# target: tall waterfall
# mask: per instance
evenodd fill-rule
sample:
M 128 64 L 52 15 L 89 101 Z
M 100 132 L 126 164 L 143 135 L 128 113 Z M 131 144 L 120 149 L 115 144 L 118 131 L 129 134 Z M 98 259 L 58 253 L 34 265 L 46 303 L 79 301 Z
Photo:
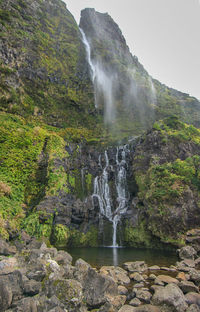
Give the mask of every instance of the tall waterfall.
M 122 215 L 126 213 L 128 206 L 129 194 L 127 186 L 127 167 L 128 167 L 126 159 L 130 152 L 127 144 L 123 146 L 117 147 L 116 152 L 115 163 L 114 167 L 109 164 L 108 152 L 106 150 L 104 154 L 105 160 L 105 166 L 101 175 L 96 177 L 94 181 L 94 188 L 93 199 L 97 197 L 99 209 L 101 216 L 103 216 L 111 222 L 113 227 L 112 243 L 112 247 L 118 247 L 117 238 L 117 230 L 118 224 L 121 219 Z M 111 192 L 109 184 L 109 173 L 111 169 L 115 171 L 114 174 L 116 194 L 117 194 L 116 207 L 114 207 L 113 201 L 111 196 Z M 99 159 L 100 165 L 102 168 L 101 156 Z
M 90 67 L 92 81 L 94 85 L 95 75 L 95 67 L 92 61 L 91 56 L 91 49 L 88 41 L 85 35 L 85 34 L 81 28 L 79 28 L 82 36 L 82 40 L 86 50 L 87 60 Z

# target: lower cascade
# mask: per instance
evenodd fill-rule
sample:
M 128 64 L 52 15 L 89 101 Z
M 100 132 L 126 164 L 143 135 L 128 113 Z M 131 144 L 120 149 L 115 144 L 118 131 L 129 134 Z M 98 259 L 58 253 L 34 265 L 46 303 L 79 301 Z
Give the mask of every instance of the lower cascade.
M 98 202 L 100 217 L 104 217 L 112 223 L 113 230 L 112 239 L 112 247 L 118 247 L 117 238 L 117 228 L 123 214 L 125 214 L 128 208 L 129 194 L 127 184 L 127 172 L 128 166 L 127 159 L 130 152 L 128 145 L 124 145 L 116 148 L 116 153 L 115 160 L 115 164 L 111 165 L 109 161 L 108 153 L 107 149 L 104 153 L 105 161 L 105 165 L 103 169 L 102 162 L 102 157 L 99 157 L 99 166 L 103 170 L 100 176 L 95 177 L 94 182 L 94 192 L 92 196 L 94 201 L 95 197 Z M 116 201 L 113 200 L 111 194 L 111 188 L 109 184 L 109 177 L 111 172 L 114 173 L 114 182 L 116 197 Z

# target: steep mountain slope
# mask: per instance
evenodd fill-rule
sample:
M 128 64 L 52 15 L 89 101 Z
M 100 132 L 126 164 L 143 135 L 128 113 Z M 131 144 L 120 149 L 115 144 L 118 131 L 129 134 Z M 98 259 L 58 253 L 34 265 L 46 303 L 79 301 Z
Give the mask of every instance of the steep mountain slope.
M 169 88 L 152 78 L 138 61 L 137 57 L 132 56 L 124 38 L 118 26 L 107 13 L 105 14 L 99 13 L 92 9 L 84 9 L 81 14 L 80 26 L 85 33 L 91 48 L 91 58 L 95 71 L 95 90 L 97 101 L 97 106 L 105 111 L 105 121 L 114 126 L 114 130 L 120 129 L 129 133 L 141 133 L 143 129 L 147 129 L 152 125 L 154 120 L 158 120 L 174 114 L 185 122 L 192 123 L 199 128 L 200 124 L 200 104 L 198 100 L 188 95 Z M 107 84 L 111 90 L 107 97 L 105 95 L 108 91 L 102 80 L 107 81 Z
M 13 0 L 9 1 L 3 0 L 0 3 L 0 20 L 1 34 L 0 38 L 1 42 L 0 49 L 0 70 L 1 74 L 0 83 L 0 109 L 8 112 L 15 113 L 28 117 L 32 115 L 55 126 L 72 125 L 76 126 L 85 124 L 89 127 L 93 125 L 94 103 L 93 89 L 88 72 L 88 66 L 85 60 L 85 49 L 82 43 L 80 31 L 71 13 L 66 9 L 66 5 L 60 0 L 51 1 L 49 0 L 42 1 L 36 0 Z

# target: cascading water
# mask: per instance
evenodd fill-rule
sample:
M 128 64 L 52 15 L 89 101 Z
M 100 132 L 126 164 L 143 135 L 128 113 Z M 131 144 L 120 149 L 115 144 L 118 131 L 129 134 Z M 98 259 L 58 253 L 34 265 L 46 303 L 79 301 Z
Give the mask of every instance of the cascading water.
M 117 202 L 116 209 L 113 205 L 109 183 L 109 171 L 111 167 L 109 163 L 108 153 L 106 150 L 104 154 L 105 158 L 105 166 L 101 175 L 96 177 L 94 181 L 94 189 L 93 198 L 97 198 L 100 212 L 101 216 L 103 216 L 109 220 L 112 224 L 113 228 L 112 243 L 112 247 L 118 247 L 117 240 L 117 230 L 118 224 L 121 219 L 122 215 L 126 213 L 128 206 L 129 194 L 127 186 L 127 179 L 126 174 L 128 165 L 126 159 L 130 152 L 127 144 L 123 146 L 117 147 L 116 153 L 115 164 L 114 169 L 115 173 L 114 178 L 115 176 L 115 185 L 117 197 Z M 101 162 L 101 158 L 100 156 L 99 162 Z M 102 164 L 100 163 L 101 168 Z
M 87 60 L 90 67 L 92 81 L 94 85 L 95 75 L 95 67 L 92 61 L 91 56 L 91 49 L 88 41 L 84 32 L 81 28 L 79 28 L 82 36 L 82 40 L 86 50 Z
M 115 80 L 117 80 L 117 77 L 114 77 L 110 72 L 109 74 L 104 70 L 103 65 L 98 62 L 93 62 L 91 56 L 91 48 L 88 40 L 84 32 L 81 28 L 79 28 L 82 36 L 82 41 L 85 47 L 87 58 L 87 59 L 90 69 L 91 78 L 94 86 L 95 100 L 95 107 L 98 108 L 102 106 L 103 103 L 104 107 L 104 111 L 105 111 L 104 115 L 105 123 L 109 123 L 113 121 L 115 118 L 114 95 L 114 90 Z

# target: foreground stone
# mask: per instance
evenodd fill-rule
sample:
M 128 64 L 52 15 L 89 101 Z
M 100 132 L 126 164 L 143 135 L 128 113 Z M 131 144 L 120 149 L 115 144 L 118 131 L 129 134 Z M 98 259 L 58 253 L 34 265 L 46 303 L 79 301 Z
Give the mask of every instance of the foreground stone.
M 158 288 L 155 291 L 155 293 L 152 298 L 152 302 L 156 305 L 161 305 L 165 304 L 167 307 L 171 308 L 175 311 L 177 312 L 181 312 L 186 311 L 186 310 L 188 306 L 185 299 L 183 292 L 180 289 L 176 284 L 168 284 L 167 286 Z
M 138 272 L 141 273 L 145 271 L 147 271 L 148 267 L 144 261 L 137 261 L 133 262 L 127 262 L 123 264 L 124 269 L 132 273 L 134 272 Z

